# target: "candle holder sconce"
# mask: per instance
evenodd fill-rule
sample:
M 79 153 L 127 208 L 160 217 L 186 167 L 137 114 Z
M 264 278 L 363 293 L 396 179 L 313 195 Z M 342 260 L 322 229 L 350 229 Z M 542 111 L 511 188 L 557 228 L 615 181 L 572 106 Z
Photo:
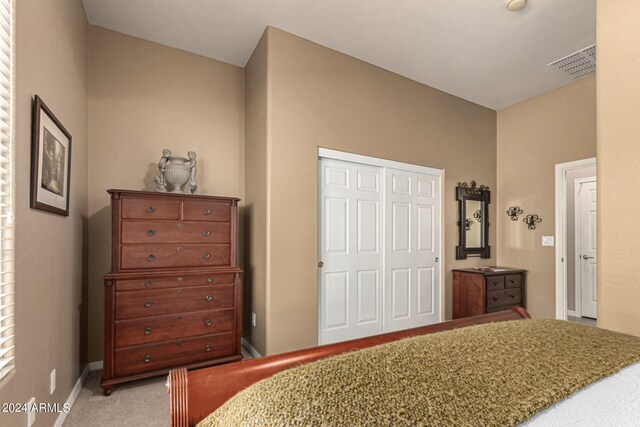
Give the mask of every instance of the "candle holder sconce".
M 542 220 L 537 214 L 528 214 L 523 220 L 527 225 L 529 230 L 535 230 L 536 228 L 536 224 L 537 224 L 543 221 Z
M 523 214 L 523 210 L 518 206 L 511 206 L 506 212 L 506 214 L 510 217 L 512 221 L 517 221 L 519 215 Z

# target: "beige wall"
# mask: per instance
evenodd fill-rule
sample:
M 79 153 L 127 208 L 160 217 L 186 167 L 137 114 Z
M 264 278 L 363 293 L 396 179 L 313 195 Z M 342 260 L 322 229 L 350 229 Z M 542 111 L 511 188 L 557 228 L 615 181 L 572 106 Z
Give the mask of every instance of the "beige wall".
M 640 210 L 640 200 L 636 196 L 640 173 L 640 66 L 640 32 L 637 27 L 640 16 L 640 2 L 632 0 L 597 1 L 597 35 L 598 55 L 597 88 L 598 106 L 598 209 L 599 267 L 598 324 L 602 327 L 640 336 L 640 286 L 638 282 L 638 250 L 640 246 L 640 228 L 634 225 L 634 218 L 629 214 Z
M 267 41 L 268 33 L 264 33 L 245 69 L 245 106 L 246 110 L 245 133 L 245 180 L 246 184 L 245 195 L 245 240 L 244 289 L 245 309 L 244 313 L 245 337 L 260 354 L 266 354 L 266 287 L 267 265 L 266 247 L 267 231 L 267 135 L 268 131 L 267 108 L 268 85 L 267 80 Z M 256 327 L 251 326 L 251 312 L 256 313 Z
M 16 83 L 15 102 L 16 124 L 15 140 L 16 222 L 16 370 L 0 383 L 0 402 L 26 403 L 33 395 L 40 402 L 65 402 L 78 378 L 84 362 L 81 358 L 81 324 L 83 296 L 83 246 L 86 242 L 87 196 L 89 27 L 81 0 L 35 1 L 16 1 Z M 29 208 L 32 97 L 38 94 L 72 135 L 71 189 L 69 218 Z M 0 426 L 25 425 L 25 413 L 0 413 Z M 58 413 L 38 413 L 36 426 L 53 425 Z M 53 396 L 49 396 L 49 373 L 54 367 L 57 371 L 57 387 Z
M 445 244 L 446 316 L 451 317 L 451 268 L 490 264 L 496 261 L 474 258 L 464 261 L 455 261 L 456 229 L 456 206 L 454 191 L 457 182 L 475 180 L 494 189 L 496 184 L 496 112 L 487 109 L 274 28 L 268 28 L 268 93 L 267 182 L 268 258 L 269 268 L 267 282 L 267 354 L 317 345 L 317 147 L 323 147 L 388 159 L 445 169 L 444 195 Z M 495 228 L 491 226 L 489 240 L 495 250 Z M 490 208 L 490 218 L 495 218 L 495 203 Z
M 529 270 L 527 281 L 527 308 L 534 318 L 555 318 L 555 247 L 541 247 L 541 235 L 555 236 L 555 164 L 593 157 L 596 153 L 596 78 L 592 76 L 497 112 L 497 202 L 498 216 L 495 222 L 498 230 L 497 241 L 497 264 Z M 511 221 L 504 212 L 513 205 L 520 206 L 524 211 L 523 217 L 528 214 L 537 214 L 544 220 L 533 230 L 529 230 L 520 218 L 518 222 Z
M 244 72 L 241 68 L 97 27 L 92 27 L 91 32 L 90 167 L 89 180 L 90 197 L 89 202 L 90 227 L 89 268 L 90 279 L 89 360 L 102 360 L 103 285 L 102 278 L 110 269 L 110 223 L 109 198 L 106 189 L 113 188 L 154 190 L 152 176 L 157 173 L 157 163 L 163 148 L 170 148 L 175 154 L 184 155 L 190 150 L 197 151 L 199 193 L 204 194 L 244 197 Z

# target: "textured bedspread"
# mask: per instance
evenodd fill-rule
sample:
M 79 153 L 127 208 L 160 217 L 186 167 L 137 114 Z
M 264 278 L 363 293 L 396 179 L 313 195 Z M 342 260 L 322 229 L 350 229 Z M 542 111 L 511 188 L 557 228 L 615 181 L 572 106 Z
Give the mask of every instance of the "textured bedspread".
M 473 426 L 500 426 L 515 425 L 586 385 L 615 372 L 640 359 L 640 338 L 633 337 L 579 324 L 550 320 L 526 320 L 494 323 L 412 338 L 337 356 L 288 370 L 255 384 L 237 395 L 201 422 L 199 426 L 307 426 L 311 425 L 344 426 L 438 425 Z

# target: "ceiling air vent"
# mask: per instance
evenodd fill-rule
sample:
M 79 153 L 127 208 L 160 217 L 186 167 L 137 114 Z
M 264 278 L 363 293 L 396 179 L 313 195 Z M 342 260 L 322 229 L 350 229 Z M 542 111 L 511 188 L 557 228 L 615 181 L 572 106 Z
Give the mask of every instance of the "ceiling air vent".
M 592 73 L 596 71 L 596 46 L 592 45 L 553 62 L 547 65 L 568 74 L 572 79 L 576 79 Z

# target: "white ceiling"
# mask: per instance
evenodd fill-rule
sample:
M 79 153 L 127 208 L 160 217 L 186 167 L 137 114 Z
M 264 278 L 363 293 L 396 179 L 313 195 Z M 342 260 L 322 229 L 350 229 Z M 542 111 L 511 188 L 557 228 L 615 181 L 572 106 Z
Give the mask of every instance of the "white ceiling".
M 266 26 L 271 25 L 441 90 L 493 109 L 500 109 L 572 82 L 569 78 L 546 64 L 595 43 L 595 0 L 529 0 L 526 8 L 519 12 L 508 12 L 504 0 L 84 0 L 89 23 L 244 67 Z

